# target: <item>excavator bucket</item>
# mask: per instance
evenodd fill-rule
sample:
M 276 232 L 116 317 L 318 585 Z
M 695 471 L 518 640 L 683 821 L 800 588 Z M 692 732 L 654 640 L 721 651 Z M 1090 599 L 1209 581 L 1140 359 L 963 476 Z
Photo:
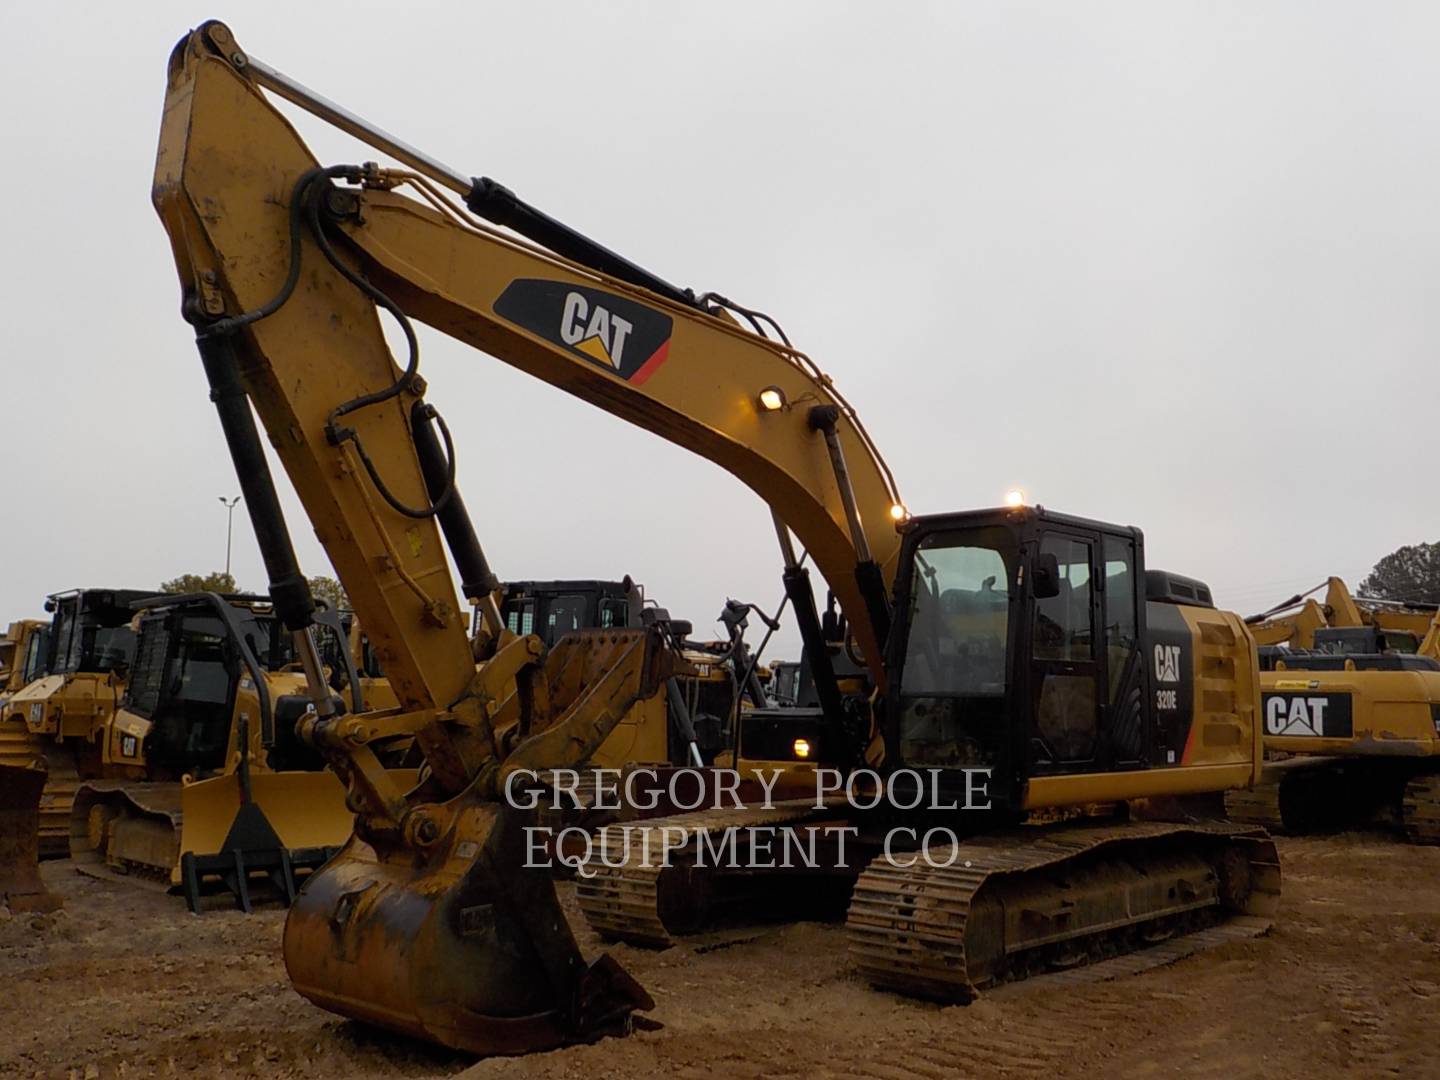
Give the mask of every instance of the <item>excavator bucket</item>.
M 587 967 L 569 930 L 546 868 L 526 867 L 528 844 L 522 813 L 502 804 L 476 802 L 455 814 L 455 827 L 419 860 L 410 853 L 385 861 L 357 837 L 301 891 L 287 918 L 284 939 L 285 963 L 296 990 L 323 1008 L 476 1054 L 519 1054 L 626 1032 L 633 1011 L 654 1008 L 651 997 L 607 955 Z
M 0 765 L 0 903 L 13 912 L 47 912 L 60 908 L 62 900 L 47 890 L 40 878 L 38 862 L 38 838 L 40 803 L 46 777 L 43 767 Z
M 433 804 L 415 803 L 397 826 L 407 839 L 400 842 L 391 827 L 368 836 L 363 817 L 347 846 L 304 885 L 288 916 L 284 938 L 285 963 L 297 991 L 328 1010 L 452 1047 L 479 1054 L 520 1054 L 627 1032 L 634 1012 L 654 1008 L 648 993 L 607 955 L 587 965 L 570 930 L 538 838 L 529 831 L 535 811 L 516 809 L 487 789 L 482 776 L 448 800 Z M 584 759 L 637 701 L 654 697 L 681 662 L 652 630 L 583 631 L 566 637 L 549 651 L 538 678 L 527 679 L 531 698 L 550 702 L 549 719 L 509 753 L 505 767 L 531 769 L 545 762 Z M 497 658 L 483 666 L 478 679 L 507 665 Z

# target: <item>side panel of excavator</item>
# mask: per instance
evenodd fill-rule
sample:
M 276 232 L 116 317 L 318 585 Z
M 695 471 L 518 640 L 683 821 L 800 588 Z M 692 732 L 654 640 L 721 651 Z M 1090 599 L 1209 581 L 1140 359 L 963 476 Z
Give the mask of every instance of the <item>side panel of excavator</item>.
M 1400 828 L 1413 843 L 1440 844 L 1440 668 L 1432 658 L 1405 654 L 1329 655 L 1292 654 L 1280 662 L 1277 670 L 1261 672 L 1261 712 L 1267 761 L 1259 784 L 1251 791 L 1228 793 L 1227 804 L 1233 817 L 1289 832 L 1323 831 L 1370 825 Z
M 1387 757 L 1428 757 L 1440 755 L 1440 671 L 1420 668 L 1409 670 L 1309 670 L 1298 668 L 1261 673 L 1261 708 L 1266 749 L 1289 754 L 1352 755 Z

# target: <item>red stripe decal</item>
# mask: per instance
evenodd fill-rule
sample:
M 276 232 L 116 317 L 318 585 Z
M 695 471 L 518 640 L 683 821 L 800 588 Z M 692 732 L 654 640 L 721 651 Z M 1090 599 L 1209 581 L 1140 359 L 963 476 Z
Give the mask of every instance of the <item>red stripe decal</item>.
M 1189 763 L 1190 758 L 1199 726 L 1199 717 L 1193 716 L 1187 735 L 1186 743 L 1181 755 L 1180 764 L 1184 765 Z
M 667 338 L 630 378 L 628 381 L 635 385 L 642 385 L 667 358 L 671 339 Z

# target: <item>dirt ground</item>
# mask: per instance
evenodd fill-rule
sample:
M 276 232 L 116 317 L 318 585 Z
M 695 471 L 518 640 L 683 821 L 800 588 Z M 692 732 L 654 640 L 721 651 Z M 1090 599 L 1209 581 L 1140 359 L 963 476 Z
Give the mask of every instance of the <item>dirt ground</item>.
M 657 1075 L 759 1077 L 1119 1077 L 1440 1076 L 1440 1041 L 1433 1026 L 1440 1003 L 1440 848 L 1412 848 L 1380 833 L 1281 841 L 1285 875 L 1284 911 L 1270 936 L 1225 946 L 1137 976 L 1067 989 L 1015 987 L 966 1007 L 941 1008 L 871 991 L 848 972 L 842 927 L 815 923 L 770 929 L 749 940 L 701 953 L 687 946 L 659 954 L 622 946 L 611 950 L 652 992 L 663 1029 L 522 1059 L 470 1060 L 340 1020 L 311 1006 L 291 990 L 279 957 L 283 910 L 263 910 L 250 917 L 219 909 L 193 919 L 177 897 L 86 879 L 65 863 L 46 863 L 45 878 L 67 901 L 58 914 L 0 919 L 0 1076 L 100 1078 L 182 1074 L 303 1077 L 420 1076 L 599 1078 Z M 601 943 L 581 929 L 582 947 L 597 952 Z

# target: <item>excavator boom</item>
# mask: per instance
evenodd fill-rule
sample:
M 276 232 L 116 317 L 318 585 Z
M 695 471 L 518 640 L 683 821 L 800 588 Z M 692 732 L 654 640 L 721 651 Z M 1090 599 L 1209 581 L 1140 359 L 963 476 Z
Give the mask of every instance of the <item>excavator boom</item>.
M 719 300 L 698 300 L 537 212 L 491 181 L 468 181 L 247 56 L 225 25 L 211 21 L 181 40 L 171 57 L 152 199 L 171 239 L 184 302 L 265 563 L 277 615 L 294 634 L 308 673 L 320 665 L 306 650 L 313 605 L 295 557 L 251 410 L 258 416 L 390 679 L 399 707 L 352 717 L 337 715 L 317 673 L 311 680 L 316 711 L 298 726 L 344 781 L 357 816 L 355 838 L 299 895 L 286 926 L 286 961 L 299 991 L 331 1009 L 475 1051 L 511 1052 L 604 1034 L 649 1000 L 612 962 L 585 968 L 541 871 L 525 871 L 520 819 L 500 798 L 510 774 L 584 762 L 635 701 L 655 693 L 678 665 L 655 631 L 606 631 L 550 649 L 501 629 L 491 597 L 497 586 L 455 483 L 454 444 L 419 375 L 415 318 L 716 462 L 748 484 L 775 510 L 783 548 L 795 536 L 838 597 L 857 645 L 882 685 L 881 644 L 898 544 L 891 508 L 903 515 L 893 482 L 851 408 L 803 353 L 739 326 Z M 379 146 L 419 171 L 319 165 L 288 121 L 265 99 L 262 84 Z M 400 791 L 371 747 L 412 736 L 425 759 L 422 784 Z M 479 669 L 446 558 L 449 552 L 465 594 L 489 615 Z M 408 349 L 397 365 L 381 331 L 378 308 L 399 321 Z M 805 573 L 791 555 L 786 587 Z
M 544 249 L 497 228 L 455 204 L 443 187 L 421 172 L 353 168 L 323 174 L 293 129 L 260 93 L 263 83 L 457 188 L 460 176 L 245 55 L 223 25 L 210 22 L 195 32 L 172 58 L 172 82 L 155 181 L 155 200 L 177 245 L 183 285 L 204 317 L 258 310 L 275 301 L 297 263 L 306 270 L 274 313 L 243 327 L 263 353 L 297 332 L 310 336 L 345 293 L 327 340 L 295 342 L 296 366 L 317 373 L 308 393 L 333 407 L 324 376 L 342 356 L 372 394 L 397 385 L 397 373 L 374 326 L 377 295 L 392 302 L 392 313 L 418 319 L 707 458 L 739 477 L 780 513 L 836 594 L 877 680 L 883 682 L 876 631 L 899 544 L 891 508 L 901 506 L 895 484 L 854 412 L 812 361 L 788 346 L 742 329 L 714 304 L 696 300 L 527 206 L 492 180 L 465 181 L 465 201 L 498 222 L 542 238 Z M 412 405 L 418 395 L 401 393 L 335 426 L 356 430 L 338 450 L 359 471 L 368 426 Z M 366 627 L 386 653 L 428 652 L 434 670 L 456 671 L 446 650 L 406 649 L 383 619 Z M 328 439 L 327 414 L 285 417 L 282 461 L 295 437 Z M 417 468 L 408 476 L 384 474 L 390 493 L 409 506 L 422 500 L 424 488 Z M 412 604 L 449 603 L 425 574 L 436 573 L 423 550 Z M 365 507 L 347 491 L 321 529 L 369 519 Z M 413 544 L 403 528 L 369 558 L 384 558 Z M 263 419 L 276 395 L 261 377 L 252 389 Z M 346 286 L 337 262 L 354 269 L 374 291 Z M 384 655 L 386 671 L 417 665 Z M 288 392 L 282 396 L 296 410 L 307 403 Z M 362 188 L 337 188 L 335 179 L 362 183 Z

